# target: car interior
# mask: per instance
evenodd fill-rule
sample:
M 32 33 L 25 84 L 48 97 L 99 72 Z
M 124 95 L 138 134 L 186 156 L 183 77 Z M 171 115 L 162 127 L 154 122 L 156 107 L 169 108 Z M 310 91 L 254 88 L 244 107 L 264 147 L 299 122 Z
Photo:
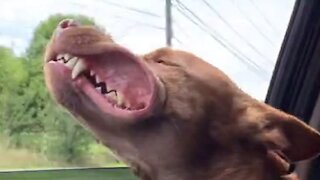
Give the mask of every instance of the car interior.
M 319 130 L 320 126 L 320 101 L 319 97 L 320 83 L 319 79 L 320 75 L 320 66 L 319 62 L 320 56 L 320 35 L 320 12 L 317 10 L 320 4 L 318 1 L 309 1 L 297 0 L 290 21 L 278 58 L 273 74 L 265 102 L 284 111 L 289 112 L 299 117 L 309 124 L 313 127 Z M 315 180 L 320 178 L 320 174 L 317 170 L 320 166 L 320 160 L 319 158 L 309 162 L 305 162 L 297 165 L 296 169 L 302 180 Z

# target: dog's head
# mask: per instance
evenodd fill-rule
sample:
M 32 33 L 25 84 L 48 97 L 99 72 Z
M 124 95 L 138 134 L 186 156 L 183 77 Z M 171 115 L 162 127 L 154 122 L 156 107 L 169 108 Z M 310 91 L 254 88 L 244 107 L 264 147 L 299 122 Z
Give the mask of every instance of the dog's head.
M 279 151 L 291 161 L 297 161 L 309 158 L 317 154 L 320 150 L 320 137 L 318 133 L 296 118 L 253 99 L 238 88 L 223 72 L 190 53 L 167 48 L 163 48 L 142 56 L 135 55 L 123 47 L 116 44 L 110 37 L 94 27 L 82 26 L 72 20 L 65 20 L 60 23 L 47 48 L 44 65 L 44 73 L 47 86 L 54 99 L 69 111 L 87 128 L 105 144 L 122 156 L 128 163 L 143 169 L 147 173 L 155 173 L 154 167 L 161 167 L 173 170 L 179 170 L 195 166 L 202 167 L 212 164 L 211 160 L 218 153 L 227 151 L 240 153 L 257 152 L 258 156 L 263 156 L 270 150 Z

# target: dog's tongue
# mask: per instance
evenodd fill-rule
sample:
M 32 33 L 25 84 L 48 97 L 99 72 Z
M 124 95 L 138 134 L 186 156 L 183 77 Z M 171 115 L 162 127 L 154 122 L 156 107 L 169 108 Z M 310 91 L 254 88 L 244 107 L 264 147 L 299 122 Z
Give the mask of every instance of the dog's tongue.
M 96 56 L 90 57 L 87 61 L 89 69 L 93 70 L 100 79 L 102 81 L 106 83 L 107 91 L 116 90 L 118 95 L 123 97 L 127 107 L 129 106 L 135 109 L 140 109 L 144 107 L 147 102 L 149 102 L 152 93 L 152 89 L 149 77 L 137 58 L 134 55 L 120 52 L 114 52 Z

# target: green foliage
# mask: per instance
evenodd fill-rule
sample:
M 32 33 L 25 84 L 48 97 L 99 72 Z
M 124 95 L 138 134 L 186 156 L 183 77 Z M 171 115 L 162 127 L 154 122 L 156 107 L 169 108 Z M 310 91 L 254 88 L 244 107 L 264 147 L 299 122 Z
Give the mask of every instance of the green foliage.
M 28 57 L 28 58 L 33 59 L 37 58 L 38 56 L 43 54 L 44 49 L 46 45 L 50 39 L 59 22 L 64 19 L 74 19 L 85 25 L 92 25 L 96 24 L 93 20 L 85 16 L 79 15 L 66 15 L 58 14 L 50 17 L 45 21 L 41 22 L 37 28 L 35 29 L 33 38 L 26 53 Z
M 23 58 L 16 58 L 12 51 L 4 47 L 0 47 L 0 66 L 1 70 L 0 75 L 0 110 L 1 108 L 0 115 L 1 119 L 0 124 L 0 130 L 7 131 L 6 126 L 12 123 L 10 120 L 12 116 L 16 115 L 15 110 L 22 106 L 23 100 L 20 99 L 22 92 L 23 87 L 26 81 L 27 73 L 24 69 L 24 65 L 22 59 Z M 12 99 L 16 100 L 14 103 Z
M 70 115 L 55 104 L 51 99 L 45 87 L 42 69 L 42 62 L 45 45 L 47 44 L 58 23 L 63 19 L 70 18 L 76 19 L 83 24 L 95 24 L 92 20 L 84 16 L 68 15 L 58 15 L 50 16 L 48 20 L 41 22 L 35 30 L 33 38 L 26 52 L 25 57 L 16 57 L 10 49 L 0 47 L 0 118 L 0 131 L 10 138 L 10 145 L 13 147 L 23 147 L 44 154 L 50 158 L 57 159 L 61 159 L 68 162 L 75 163 L 81 161 L 81 157 L 86 153 L 89 148 L 90 144 L 95 143 L 94 139 L 81 127 L 72 120 Z

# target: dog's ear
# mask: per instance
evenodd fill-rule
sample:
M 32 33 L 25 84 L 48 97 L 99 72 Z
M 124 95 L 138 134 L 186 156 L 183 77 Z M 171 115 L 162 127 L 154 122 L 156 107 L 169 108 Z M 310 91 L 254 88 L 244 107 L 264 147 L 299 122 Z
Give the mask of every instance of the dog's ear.
M 313 157 L 320 153 L 320 134 L 314 129 L 309 126 L 301 120 L 293 116 L 268 106 L 263 114 L 265 122 L 259 135 L 267 146 L 280 150 L 288 157 L 290 161 L 298 161 L 308 159 Z

